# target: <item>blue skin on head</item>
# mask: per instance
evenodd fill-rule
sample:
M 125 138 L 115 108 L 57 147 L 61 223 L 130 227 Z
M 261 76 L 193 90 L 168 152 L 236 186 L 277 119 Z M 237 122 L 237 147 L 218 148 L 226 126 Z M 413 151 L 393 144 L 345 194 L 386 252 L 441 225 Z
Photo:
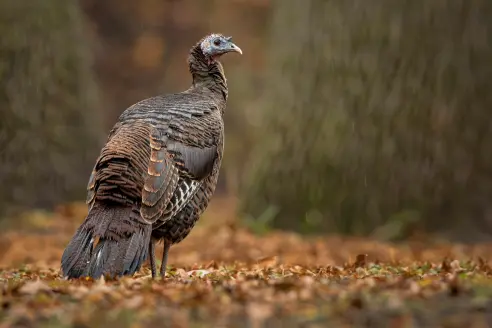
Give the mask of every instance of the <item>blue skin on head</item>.
M 201 48 L 203 53 L 207 56 L 213 60 L 228 52 L 236 52 L 242 54 L 241 49 L 232 42 L 232 37 L 226 37 L 222 35 L 218 34 L 212 34 L 204 39 L 201 44 Z

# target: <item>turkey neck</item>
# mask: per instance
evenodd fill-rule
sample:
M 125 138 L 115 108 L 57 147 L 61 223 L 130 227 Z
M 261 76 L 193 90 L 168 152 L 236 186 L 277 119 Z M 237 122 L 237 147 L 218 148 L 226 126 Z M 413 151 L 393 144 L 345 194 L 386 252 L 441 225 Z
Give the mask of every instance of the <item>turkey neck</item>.
M 192 88 L 197 88 L 204 87 L 210 90 L 225 101 L 227 100 L 228 90 L 223 68 L 221 64 L 216 60 L 209 65 L 208 60 L 201 50 L 200 44 L 198 44 L 191 49 L 188 59 L 189 70 L 193 78 Z

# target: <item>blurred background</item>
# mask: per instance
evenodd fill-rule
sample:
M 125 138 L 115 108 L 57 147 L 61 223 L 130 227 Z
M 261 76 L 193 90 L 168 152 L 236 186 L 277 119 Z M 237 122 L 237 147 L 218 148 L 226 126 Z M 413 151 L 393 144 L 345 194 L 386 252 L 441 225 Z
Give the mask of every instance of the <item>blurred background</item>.
M 210 31 L 233 36 L 234 42 L 244 50 L 244 56 L 224 56 L 223 61 L 229 86 L 229 100 L 226 115 L 226 150 L 218 189 L 204 222 L 239 226 L 256 235 L 282 230 L 308 236 L 324 234 L 365 237 L 389 242 L 423 238 L 467 242 L 489 241 L 492 228 L 492 2 L 488 0 L 158 0 L 52 0 L 48 1 L 0 0 L 0 227 L 13 235 L 2 238 L 0 255 L 7 252 L 28 225 L 48 235 L 70 220 L 60 250 L 84 218 L 85 189 L 90 172 L 110 129 L 124 109 L 138 101 L 151 96 L 182 91 L 191 84 L 185 61 L 189 48 Z

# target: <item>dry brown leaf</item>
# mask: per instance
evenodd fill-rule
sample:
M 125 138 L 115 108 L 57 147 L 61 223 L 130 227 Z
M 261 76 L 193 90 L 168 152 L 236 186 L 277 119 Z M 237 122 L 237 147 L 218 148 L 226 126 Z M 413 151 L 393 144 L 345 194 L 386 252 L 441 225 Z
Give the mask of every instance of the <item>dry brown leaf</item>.
M 50 292 L 53 290 L 47 284 L 43 282 L 39 279 L 37 279 L 37 280 L 25 283 L 24 285 L 19 288 L 19 293 L 23 294 L 32 295 L 42 292 Z
M 252 319 L 253 325 L 253 327 L 261 327 L 261 325 L 272 313 L 272 308 L 270 304 L 266 304 L 253 302 L 249 304 L 248 305 L 246 310 L 248 314 L 248 316 Z
M 358 268 L 360 267 L 364 267 L 366 264 L 366 260 L 368 256 L 368 254 L 360 254 L 356 256 L 356 261 L 355 259 L 354 267 Z
M 136 295 L 124 301 L 122 305 L 126 308 L 129 309 L 134 309 L 138 308 L 143 305 L 144 301 L 144 297 L 141 295 Z
M 269 256 L 271 257 L 267 257 L 259 259 L 256 264 L 260 268 L 269 268 L 273 267 L 278 264 L 278 256 Z
M 14 321 L 31 327 L 36 320 L 48 318 L 65 322 L 76 322 L 81 326 L 93 326 L 100 322 L 120 327 L 122 320 L 131 325 L 146 327 L 161 326 L 163 322 L 174 327 L 188 327 L 195 324 L 204 326 L 227 327 L 237 320 L 248 322 L 250 326 L 262 327 L 273 322 L 288 326 L 292 322 L 325 326 L 323 320 L 330 317 L 334 326 L 353 326 L 356 317 L 369 316 L 381 321 L 381 326 L 411 323 L 417 312 L 408 302 L 418 302 L 421 318 L 437 319 L 434 313 L 445 313 L 451 307 L 462 317 L 474 312 L 476 316 L 488 315 L 488 297 L 491 273 L 487 260 L 492 249 L 492 245 L 468 246 L 447 244 L 425 246 L 419 254 L 420 262 L 408 246 L 384 243 L 366 239 L 335 236 L 307 239 L 291 233 L 273 232 L 264 236 L 255 236 L 238 224 L 228 226 L 221 224 L 199 226 L 184 242 L 174 246 L 170 260 L 174 269 L 168 271 L 165 279 L 151 280 L 148 263 L 133 277 L 105 280 L 79 279 L 67 281 L 58 277 L 59 258 L 67 242 L 78 225 L 77 219 L 71 218 L 58 222 L 63 215 L 83 216 L 86 209 L 60 210 L 53 218 L 53 227 L 65 226 L 63 233 L 47 236 L 10 232 L 2 239 L 12 246 L 1 260 L 5 268 L 0 273 L 0 310 Z M 36 262 L 19 268 L 16 263 L 28 255 Z M 406 314 L 398 319 L 388 317 L 382 309 Z M 29 248 L 42 245 L 43 250 L 34 254 L 25 249 L 24 245 Z M 254 261 L 258 254 L 279 254 Z M 211 231 L 217 237 L 210 243 Z M 463 256 L 477 259 L 476 263 Z M 368 256 L 376 260 L 368 263 Z

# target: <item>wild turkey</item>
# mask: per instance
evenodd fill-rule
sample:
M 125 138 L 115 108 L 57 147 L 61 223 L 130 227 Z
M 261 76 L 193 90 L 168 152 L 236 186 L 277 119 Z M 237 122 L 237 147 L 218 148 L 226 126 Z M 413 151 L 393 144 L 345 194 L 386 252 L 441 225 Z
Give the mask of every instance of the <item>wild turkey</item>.
M 162 238 L 165 242 L 161 273 L 165 274 L 169 245 L 179 242 L 186 237 L 206 207 L 215 189 L 222 158 L 224 137 L 223 116 L 228 95 L 226 80 L 222 66 L 217 60 L 221 55 L 231 52 L 242 53 L 241 49 L 234 44 L 231 39 L 220 34 L 212 34 L 200 40 L 191 50 L 188 58 L 189 70 L 193 79 L 192 86 L 184 92 L 150 98 L 139 102 L 124 111 L 113 128 L 89 178 L 87 200 L 89 211 L 85 220 L 78 229 L 62 255 L 61 264 L 64 276 L 71 278 L 86 276 L 98 278 L 102 275 L 111 276 L 132 275 L 138 271 L 150 252 L 152 276 L 156 276 L 154 243 Z

